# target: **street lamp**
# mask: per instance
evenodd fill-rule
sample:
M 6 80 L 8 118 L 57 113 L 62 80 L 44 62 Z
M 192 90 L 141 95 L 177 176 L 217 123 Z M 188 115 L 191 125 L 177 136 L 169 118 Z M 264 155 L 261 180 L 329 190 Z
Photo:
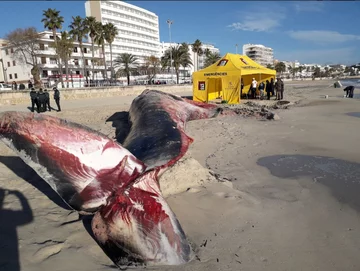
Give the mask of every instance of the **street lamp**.
M 2 63 L 2 68 L 3 72 L 4 82 L 7 82 L 7 78 L 6 71 L 7 70 L 4 66 L 3 59 L 0 59 L 1 65 Z
M 172 54 L 171 39 L 171 25 L 173 24 L 173 20 L 172 22 L 169 18 L 167 21 L 167 23 L 169 28 L 169 32 L 170 48 L 170 67 L 171 77 L 171 81 L 173 80 L 172 67 Z

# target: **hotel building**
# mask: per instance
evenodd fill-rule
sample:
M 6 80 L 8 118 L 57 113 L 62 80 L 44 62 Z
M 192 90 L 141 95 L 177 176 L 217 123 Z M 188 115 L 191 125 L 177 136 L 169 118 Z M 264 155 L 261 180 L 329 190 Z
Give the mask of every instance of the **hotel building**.
M 265 66 L 269 65 L 273 65 L 274 60 L 273 55 L 273 49 L 269 47 L 265 47 L 264 45 L 256 44 L 247 44 L 243 45 L 243 55 L 246 55 L 253 60 L 261 65 Z
M 113 59 L 115 59 L 119 54 L 128 53 L 136 56 L 141 64 L 145 56 L 149 56 L 153 55 L 160 58 L 159 50 L 160 46 L 159 37 L 159 25 L 158 16 L 154 13 L 133 5 L 129 4 L 124 1 L 86 1 L 85 6 L 86 16 L 92 16 L 104 24 L 111 22 L 118 28 L 118 35 L 113 42 L 112 47 Z M 110 61 L 110 49 L 108 43 L 105 46 L 105 57 L 107 61 Z

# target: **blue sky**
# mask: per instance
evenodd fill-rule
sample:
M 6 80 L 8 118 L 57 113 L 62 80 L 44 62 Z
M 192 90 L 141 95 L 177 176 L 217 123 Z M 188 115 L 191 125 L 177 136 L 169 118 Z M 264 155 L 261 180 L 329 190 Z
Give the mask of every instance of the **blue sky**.
M 155 13 L 159 16 L 160 32 L 160 41 L 169 42 L 169 34 L 166 19 L 174 20 L 172 27 L 172 42 L 193 42 L 196 38 L 205 43 L 212 43 L 221 50 L 221 54 L 228 52 L 235 53 L 235 44 L 239 45 L 237 52 L 242 53 L 242 45 L 246 43 L 259 43 L 273 48 L 275 59 L 292 61 L 297 60 L 303 63 L 317 63 L 322 64 L 337 63 L 352 64 L 360 62 L 360 35 L 359 18 L 360 2 L 354 1 L 322 2 L 316 1 L 279 1 L 275 2 L 265 1 L 260 2 L 254 1 L 198 1 L 126 1 Z M 84 1 L 41 1 L 37 2 L 31 1 L 11 1 L 7 2 L 0 2 L 0 17 L 3 23 L 0 29 L 0 37 L 4 37 L 6 33 L 19 27 L 35 26 L 38 30 L 43 30 L 41 19 L 43 10 L 50 7 L 60 10 L 65 19 L 65 28 L 71 22 L 71 16 L 85 16 Z

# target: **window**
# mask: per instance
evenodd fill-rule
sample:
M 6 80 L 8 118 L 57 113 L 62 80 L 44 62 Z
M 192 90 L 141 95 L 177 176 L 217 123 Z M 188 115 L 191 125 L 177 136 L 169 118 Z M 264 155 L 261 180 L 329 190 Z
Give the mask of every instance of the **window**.
M 74 63 L 75 65 L 79 65 L 79 60 L 78 59 L 74 59 Z
M 74 47 L 73 52 L 77 53 L 78 52 L 78 48 L 76 47 Z
M 41 57 L 41 64 L 46 64 L 46 57 Z
M 9 78 L 12 79 L 12 74 L 9 74 Z
M 89 65 L 89 60 L 87 59 L 85 59 L 85 64 L 88 65 Z
M 48 77 L 48 71 L 47 70 L 43 70 L 42 73 L 42 77 Z
M 57 62 L 56 58 L 50 58 L 50 64 L 57 64 Z
M 11 53 L 14 53 L 14 51 L 12 47 L 11 49 Z
M 19 78 L 17 77 L 17 73 L 14 74 L 15 79 Z
M 228 60 L 227 59 L 223 59 L 220 61 L 219 62 L 217 66 L 225 66 L 227 64 Z
M 84 53 L 87 53 L 87 48 L 85 48 L 83 49 Z
M 13 66 L 16 66 L 16 63 L 14 59 L 13 62 Z
M 7 62 L 7 66 L 10 67 L 10 62 Z
M 45 45 L 43 44 L 39 44 L 40 50 L 45 50 Z
M 51 35 L 50 34 L 49 39 L 54 39 L 54 37 L 55 36 Z
M 80 71 L 76 71 L 76 74 L 79 75 L 80 75 Z
M 10 54 L 9 53 L 7 48 L 5 51 L 6 55 Z

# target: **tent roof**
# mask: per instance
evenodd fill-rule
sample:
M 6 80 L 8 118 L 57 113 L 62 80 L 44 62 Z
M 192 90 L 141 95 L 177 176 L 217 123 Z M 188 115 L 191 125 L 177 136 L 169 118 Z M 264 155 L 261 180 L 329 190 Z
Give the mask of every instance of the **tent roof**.
M 262 66 L 251 59 L 248 56 L 244 55 L 227 53 L 227 54 L 220 59 L 220 60 L 213 64 L 208 67 L 196 72 L 206 73 L 207 72 L 227 72 L 231 71 L 238 72 L 242 75 L 255 74 L 263 74 L 276 75 L 276 71 Z

